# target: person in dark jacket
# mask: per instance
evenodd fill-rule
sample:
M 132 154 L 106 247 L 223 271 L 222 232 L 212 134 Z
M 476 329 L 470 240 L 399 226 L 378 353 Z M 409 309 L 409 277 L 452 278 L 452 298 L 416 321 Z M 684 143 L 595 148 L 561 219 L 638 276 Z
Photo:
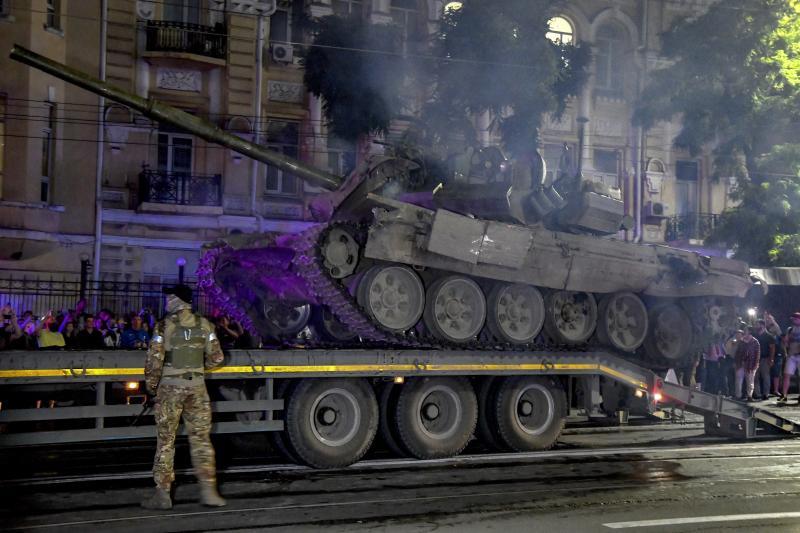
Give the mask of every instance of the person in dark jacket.
M 105 348 L 105 344 L 102 333 L 97 329 L 95 327 L 95 320 L 93 315 L 86 315 L 84 323 L 84 328 L 76 335 L 76 344 L 78 348 L 92 350 Z

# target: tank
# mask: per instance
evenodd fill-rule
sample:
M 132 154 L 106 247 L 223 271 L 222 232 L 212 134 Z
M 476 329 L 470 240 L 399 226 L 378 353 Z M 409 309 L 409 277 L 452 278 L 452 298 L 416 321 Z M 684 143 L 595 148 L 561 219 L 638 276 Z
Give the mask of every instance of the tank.
M 174 126 L 280 169 L 327 190 L 308 203 L 314 222 L 298 233 L 237 235 L 206 246 L 197 273 L 201 288 L 217 307 L 236 318 L 251 332 L 272 341 L 343 346 L 370 344 L 385 347 L 462 347 L 583 349 L 597 345 L 647 359 L 654 365 L 674 365 L 737 323 L 737 306 L 754 286 L 746 263 L 658 245 L 626 242 L 615 237 L 630 224 L 621 200 L 608 190 L 574 175 L 546 184 L 544 162 L 538 154 L 528 161 L 509 162 L 497 148 L 469 149 L 442 162 L 396 150 L 364 160 L 348 177 L 335 176 L 229 134 L 210 122 L 150 99 L 144 99 L 17 46 L 11 57 L 131 108 L 152 119 Z

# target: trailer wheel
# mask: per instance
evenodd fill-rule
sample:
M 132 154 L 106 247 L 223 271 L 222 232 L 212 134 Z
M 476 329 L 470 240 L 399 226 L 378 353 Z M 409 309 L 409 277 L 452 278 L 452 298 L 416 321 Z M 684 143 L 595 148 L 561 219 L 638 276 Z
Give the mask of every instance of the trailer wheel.
M 393 383 L 387 382 L 382 385 L 379 396 L 379 409 L 380 413 L 379 426 L 379 432 L 383 441 L 392 452 L 400 457 L 406 457 L 410 454 L 402 445 L 397 429 L 396 416 L 396 411 L 397 399 L 401 389 Z
M 478 409 L 478 417 L 476 429 L 476 436 L 481 442 L 485 446 L 491 451 L 508 451 L 508 449 L 498 436 L 497 431 L 497 420 L 494 407 L 496 398 L 498 378 L 494 377 L 486 377 L 480 379 L 477 389 Z
M 337 468 L 347 466 L 359 460 L 368 450 L 376 434 L 378 423 L 378 407 L 374 392 L 370 385 L 363 379 L 303 379 L 292 392 L 286 412 L 287 432 L 294 450 L 304 464 L 317 468 Z
M 537 376 L 515 376 L 504 379 L 498 386 L 495 406 L 500 438 L 512 449 L 518 452 L 544 450 L 554 446 L 565 424 L 566 401 L 565 392 L 549 378 Z
M 403 444 L 415 458 L 428 459 L 448 457 L 456 455 L 466 447 L 476 427 L 478 412 L 477 399 L 469 381 L 461 377 L 432 377 L 411 379 L 403 386 L 398 399 L 396 413 L 397 430 Z

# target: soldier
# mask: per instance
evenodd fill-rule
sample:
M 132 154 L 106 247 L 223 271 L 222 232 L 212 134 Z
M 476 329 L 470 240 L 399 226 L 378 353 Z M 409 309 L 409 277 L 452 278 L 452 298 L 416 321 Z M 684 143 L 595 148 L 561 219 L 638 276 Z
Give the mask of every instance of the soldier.
M 192 463 L 201 489 L 201 500 L 204 505 L 217 507 L 227 505 L 217 492 L 214 450 L 210 441 L 211 417 L 210 403 L 204 380 L 204 370 L 221 365 L 223 354 L 213 328 L 207 320 L 191 311 L 192 289 L 184 285 L 163 289 L 167 296 L 166 309 L 167 315 L 155 327 L 145 363 L 145 378 L 148 391 L 155 396 L 155 419 L 157 427 L 157 446 L 153 470 L 156 487 L 155 494 L 141 503 L 147 509 L 172 509 L 171 490 L 174 479 L 174 446 L 178 425 L 182 415 L 188 433 Z

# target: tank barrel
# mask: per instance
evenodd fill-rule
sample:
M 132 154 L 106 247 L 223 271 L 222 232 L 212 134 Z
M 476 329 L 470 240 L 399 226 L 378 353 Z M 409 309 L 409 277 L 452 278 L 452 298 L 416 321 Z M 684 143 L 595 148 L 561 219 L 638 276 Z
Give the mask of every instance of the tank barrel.
M 269 164 L 294 175 L 306 182 L 330 190 L 336 190 L 342 182 L 341 177 L 316 169 L 301 162 L 226 132 L 212 123 L 151 98 L 146 99 L 130 93 L 77 70 L 47 58 L 15 44 L 10 54 L 11 58 L 113 101 L 129 107 L 158 122 L 167 124 L 187 131 L 207 141 L 219 144 L 239 153 L 264 163 Z

